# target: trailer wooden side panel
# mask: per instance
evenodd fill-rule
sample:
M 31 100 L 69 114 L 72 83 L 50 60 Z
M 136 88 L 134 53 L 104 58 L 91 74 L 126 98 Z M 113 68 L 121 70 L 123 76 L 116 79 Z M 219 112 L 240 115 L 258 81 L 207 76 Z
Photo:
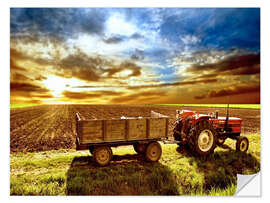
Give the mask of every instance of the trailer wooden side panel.
M 147 120 L 145 119 L 128 119 L 128 134 L 127 138 L 130 140 L 143 139 L 145 139 L 147 135 Z
M 81 120 L 80 123 L 80 131 L 81 135 L 80 139 L 82 143 L 103 142 L 103 127 L 102 120 L 93 120 L 89 121 L 85 120 Z
M 121 140 L 125 140 L 126 136 L 126 120 L 124 119 L 120 119 L 122 120 L 106 120 L 105 123 L 105 141 L 112 141 Z
M 95 143 L 107 143 L 121 141 L 132 141 L 150 139 L 158 139 L 167 137 L 168 131 L 168 117 L 161 114 L 155 112 L 151 112 L 151 117 L 141 118 L 136 117 L 132 118 L 116 119 L 111 119 L 107 120 L 99 119 L 83 120 L 79 113 L 76 113 L 76 131 L 79 144 L 85 145 Z
M 159 138 L 166 137 L 166 118 L 156 118 L 152 119 L 149 119 L 149 138 Z

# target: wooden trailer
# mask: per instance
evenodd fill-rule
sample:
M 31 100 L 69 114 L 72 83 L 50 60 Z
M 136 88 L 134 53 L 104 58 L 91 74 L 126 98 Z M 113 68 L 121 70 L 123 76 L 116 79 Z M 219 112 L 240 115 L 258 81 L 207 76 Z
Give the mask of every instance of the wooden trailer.
M 168 138 L 168 121 L 169 117 L 153 111 L 151 111 L 151 117 L 126 117 L 106 119 L 82 119 L 82 116 L 78 113 L 76 113 L 76 150 L 82 150 L 89 149 L 90 153 L 94 156 L 95 161 L 102 166 L 109 164 L 109 163 L 112 158 L 112 152 L 111 147 L 115 147 L 123 145 L 133 145 L 134 149 L 137 153 L 145 155 L 146 160 L 154 162 L 160 159 L 162 152 L 161 145 L 157 142 Z

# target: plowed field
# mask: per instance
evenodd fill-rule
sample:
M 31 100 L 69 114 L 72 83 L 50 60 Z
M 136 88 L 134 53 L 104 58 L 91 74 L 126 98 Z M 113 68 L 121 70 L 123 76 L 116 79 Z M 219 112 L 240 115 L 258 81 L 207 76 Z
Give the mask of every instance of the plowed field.
M 219 110 L 219 116 L 226 116 L 226 109 L 222 108 L 190 107 L 163 106 L 149 105 L 41 105 L 43 106 L 38 106 L 14 109 L 10 109 L 10 149 L 11 153 L 16 152 L 32 152 L 56 149 L 65 148 L 75 148 L 75 113 L 78 112 L 85 118 L 118 118 L 122 116 L 150 116 L 151 110 L 170 116 L 169 131 L 169 135 L 172 136 L 172 132 L 176 109 L 184 109 L 195 110 L 201 113 L 206 113 L 215 109 Z M 230 109 L 230 116 L 241 117 L 243 120 L 242 134 L 260 133 L 260 110 L 252 109 Z

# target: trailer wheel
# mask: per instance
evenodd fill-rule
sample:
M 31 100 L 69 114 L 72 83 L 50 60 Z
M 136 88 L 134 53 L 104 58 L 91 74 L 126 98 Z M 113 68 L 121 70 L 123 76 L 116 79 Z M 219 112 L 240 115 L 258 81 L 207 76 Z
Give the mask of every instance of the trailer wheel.
M 216 131 L 213 127 L 211 123 L 207 121 L 203 121 L 196 125 L 196 126 L 194 130 L 193 131 L 193 135 L 191 135 L 193 139 L 193 146 L 196 153 L 200 155 L 204 156 L 208 155 L 213 152 L 216 146 L 217 135 Z
M 248 138 L 243 136 L 239 136 L 237 139 L 236 146 L 236 150 L 238 151 L 245 152 L 247 151 L 249 146 L 249 142 Z
M 146 150 L 146 145 L 145 144 L 135 143 L 137 144 L 133 144 L 133 147 L 136 153 L 140 154 L 144 154 Z
M 217 141 L 217 145 L 221 146 L 226 142 L 224 141 L 228 138 L 224 137 L 218 137 L 216 143 Z
M 161 146 L 158 142 L 154 141 L 156 142 L 152 142 L 147 145 L 145 156 L 146 160 L 151 162 L 155 162 L 159 160 L 161 156 L 162 152 L 162 150 Z
M 96 146 L 98 147 L 94 147 L 93 156 L 94 154 L 94 160 L 101 166 L 103 166 L 108 165 L 112 158 L 112 151 L 110 147 L 106 146 Z

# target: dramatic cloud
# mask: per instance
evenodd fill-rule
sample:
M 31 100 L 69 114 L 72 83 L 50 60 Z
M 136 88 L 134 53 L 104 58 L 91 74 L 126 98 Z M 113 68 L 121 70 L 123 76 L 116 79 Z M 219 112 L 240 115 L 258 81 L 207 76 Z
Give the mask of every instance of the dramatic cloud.
M 208 80 L 203 80 L 189 81 L 183 82 L 165 83 L 156 84 L 140 85 L 133 85 L 135 86 L 127 85 L 108 85 L 102 86 L 98 85 L 94 86 L 89 85 L 83 86 L 75 86 L 72 88 L 125 88 L 131 90 L 140 89 L 144 89 L 153 88 L 153 89 L 165 87 L 173 87 L 190 85 L 201 84 L 216 83 L 217 81 L 217 79 L 206 79 Z M 151 82 L 155 82 L 157 81 L 153 81 Z
M 258 85 L 254 85 L 256 86 L 243 86 L 229 87 L 229 88 L 216 91 L 215 90 L 211 91 L 210 91 L 208 96 L 211 97 L 216 97 L 232 95 L 239 94 L 250 93 L 255 92 L 259 92 L 260 90 L 260 86 Z
M 147 92 L 133 93 L 119 97 L 113 98 L 111 101 L 111 103 L 133 103 L 131 104 L 141 103 L 145 104 L 149 103 L 150 100 L 152 104 L 153 103 L 158 103 L 160 97 L 163 97 L 167 95 L 167 93 L 166 92 L 158 91 L 145 91 Z
M 143 60 L 145 56 L 144 57 L 144 53 L 143 50 L 135 49 L 135 52 L 131 55 L 131 59 L 136 60 Z
M 49 90 L 45 88 L 43 88 L 39 86 L 33 85 L 29 83 L 19 83 L 13 82 L 15 83 L 10 83 L 10 90 L 13 91 L 17 91 L 32 92 L 38 92 L 40 93 L 49 92 Z
M 14 61 L 14 60 L 11 59 L 10 62 L 10 70 L 15 71 L 26 71 L 26 69 L 22 67 L 17 65 Z
M 40 75 L 36 77 L 35 80 L 40 81 L 46 80 L 47 78 L 47 77 Z
M 31 79 L 23 74 L 19 73 L 15 73 L 17 72 L 11 74 L 11 81 L 31 81 Z
M 130 70 L 132 72 L 123 77 L 125 78 L 132 77 L 136 77 L 141 75 L 141 67 L 132 62 L 126 61 L 122 62 L 121 64 L 117 65 L 115 61 L 107 60 L 98 56 L 96 57 L 90 57 L 85 54 L 79 51 L 76 55 L 70 55 L 60 61 L 58 65 L 59 65 L 60 75 L 67 78 L 74 77 L 78 78 L 82 80 L 91 81 L 98 81 L 102 79 L 111 78 L 121 78 L 121 76 L 114 76 L 118 73 L 122 72 L 126 70 Z M 107 76 L 102 76 L 103 73 L 107 73 Z
M 196 99 L 213 98 L 218 97 L 229 96 L 241 94 L 252 93 L 254 92 L 259 93 L 260 91 L 260 85 L 258 84 L 244 84 L 240 85 L 232 86 L 217 90 L 213 90 L 209 91 L 206 95 L 196 96 L 195 97 Z
M 56 67 L 55 74 L 65 78 L 70 78 L 74 77 L 82 80 L 89 81 L 96 81 L 103 80 L 107 78 L 123 78 L 136 77 L 141 75 L 141 69 L 143 69 L 134 63 L 134 62 L 126 60 L 118 64 L 119 62 L 115 60 L 108 60 L 103 57 L 99 56 L 89 56 L 85 53 L 80 50 L 76 50 L 73 54 L 69 54 L 69 55 L 61 59 L 57 58 L 44 60 L 46 59 L 32 57 L 22 53 L 11 47 L 11 68 L 19 70 L 27 70 L 23 68 L 16 65 L 15 64 L 14 60 L 25 61 L 29 61 L 33 62 L 42 66 L 47 65 L 51 65 Z M 131 71 L 125 76 L 114 76 L 118 73 L 122 72 L 127 70 Z M 35 80 L 42 80 L 46 79 L 46 76 L 38 75 Z M 107 72 L 107 77 L 102 75 Z
M 130 38 L 133 39 L 140 39 L 144 38 L 141 34 L 137 33 L 135 33 L 131 35 Z
M 35 35 L 55 37 L 58 38 L 64 37 L 68 37 L 71 35 L 76 35 L 76 33 L 81 32 L 92 34 L 103 34 L 105 27 L 104 23 L 106 19 L 106 14 L 105 10 L 101 9 L 88 9 L 82 10 L 70 8 L 59 8 L 55 9 L 47 8 L 38 8 L 34 9 L 28 8 L 11 8 L 11 23 L 10 27 L 12 35 L 17 34 L 24 34 L 26 33 L 30 35 L 30 33 Z
M 28 83 L 22 83 L 24 82 L 19 83 L 15 82 L 11 82 L 10 85 L 11 103 L 16 103 L 16 100 L 21 101 L 22 99 L 27 101 L 31 100 L 31 101 L 35 98 L 40 99 L 38 100 L 53 98 L 53 95 L 50 94 L 50 90 L 43 87 L 42 87 Z M 37 102 L 37 101 L 34 103 L 43 103 L 41 102 Z
M 127 69 L 127 70 L 131 70 L 131 73 L 127 75 L 129 76 L 126 77 L 133 77 L 140 76 L 141 74 L 141 67 L 140 67 L 134 63 L 132 62 L 124 61 L 126 62 L 121 63 L 120 67 L 120 71 L 122 68 L 122 70 Z
M 193 85 L 198 84 L 211 83 L 215 83 L 218 81 L 215 79 L 211 79 L 207 80 L 202 80 L 192 81 L 180 82 L 170 83 L 166 83 L 150 85 L 133 86 L 129 86 L 128 89 L 140 89 L 151 88 L 168 87 L 178 86 Z
M 112 44 L 116 44 L 124 41 L 124 38 L 120 36 L 113 36 L 115 37 L 111 37 L 104 40 L 105 43 Z
M 187 69 L 186 72 L 195 73 L 206 71 L 210 71 L 211 73 L 218 74 L 225 74 L 223 73 L 234 75 L 242 75 L 255 74 L 260 73 L 260 55 L 258 54 L 246 54 L 248 55 L 243 55 L 237 56 L 239 55 L 228 57 L 223 60 L 221 60 L 216 63 L 201 65 L 194 65 Z
M 98 57 L 92 58 L 94 57 L 88 57 L 85 53 L 79 52 L 73 55 L 70 55 L 61 60 L 58 64 L 58 69 L 61 76 L 67 78 L 76 77 L 83 80 L 90 81 L 98 81 L 100 78 L 99 74 L 97 73 L 98 69 L 102 68 L 105 64 L 106 66 L 106 61 Z
M 101 91 L 85 92 L 78 92 L 64 91 L 62 94 L 66 97 L 72 99 L 77 99 L 79 100 L 84 99 L 88 99 L 106 96 L 119 96 L 123 94 L 121 92 L 107 91 Z

